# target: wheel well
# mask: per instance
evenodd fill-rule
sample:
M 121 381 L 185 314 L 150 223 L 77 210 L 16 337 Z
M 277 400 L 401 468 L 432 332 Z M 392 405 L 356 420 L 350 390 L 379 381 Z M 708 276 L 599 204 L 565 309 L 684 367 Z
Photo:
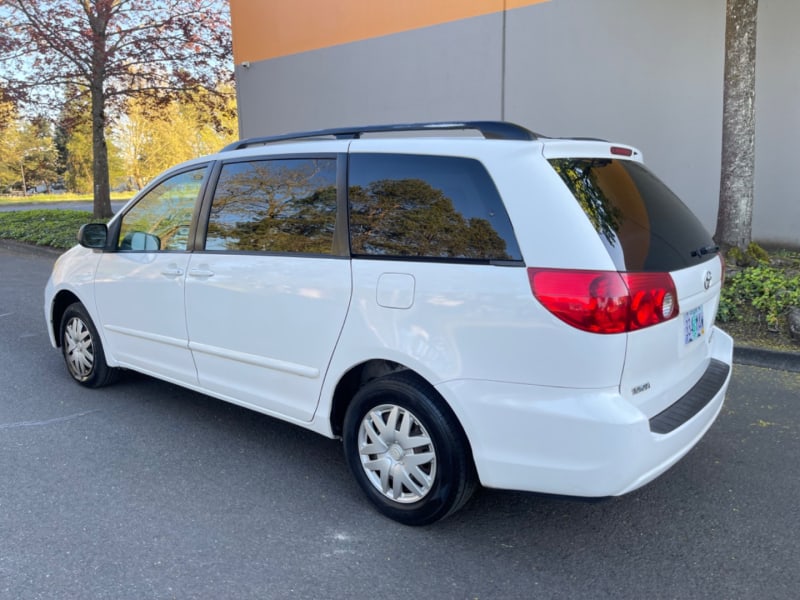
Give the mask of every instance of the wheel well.
M 387 360 L 376 360 L 364 362 L 351 368 L 340 380 L 336 387 L 333 398 L 330 415 L 331 428 L 334 435 L 338 436 L 342 435 L 345 414 L 352 399 L 360 387 L 369 381 L 393 373 L 402 371 L 413 376 L 426 385 L 430 387 L 431 391 L 441 397 L 425 378 L 402 364 Z M 458 423 L 458 419 L 442 397 L 441 401 L 444 407 L 449 410 Z
M 51 311 L 51 320 L 50 325 L 53 331 L 57 346 L 60 347 L 61 343 L 59 328 L 62 317 L 67 307 L 76 302 L 80 302 L 79 298 L 70 292 L 66 291 L 62 291 L 57 294 L 53 301 Z
M 364 383 L 390 373 L 407 369 L 403 365 L 387 360 L 370 360 L 353 367 L 341 378 L 335 389 L 331 408 L 330 419 L 332 432 L 337 436 L 342 435 L 344 417 L 350 402 L 357 391 Z

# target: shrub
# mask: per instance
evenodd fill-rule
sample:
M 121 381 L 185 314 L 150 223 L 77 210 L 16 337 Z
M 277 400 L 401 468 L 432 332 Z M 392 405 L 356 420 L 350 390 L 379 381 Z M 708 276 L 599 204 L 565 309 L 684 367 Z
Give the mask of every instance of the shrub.
M 800 306 L 800 275 L 790 276 L 783 271 L 760 263 L 758 266 L 748 267 L 735 274 L 726 281 L 722 291 L 718 316 L 719 320 L 723 322 L 738 321 L 751 318 L 763 323 L 772 331 L 777 331 L 785 320 L 788 309 L 794 306 Z
M 0 239 L 10 239 L 27 243 L 64 249 L 69 248 L 76 244 L 76 235 L 81 225 L 95 220 L 91 212 L 71 210 L 57 210 L 41 209 L 0 213 Z

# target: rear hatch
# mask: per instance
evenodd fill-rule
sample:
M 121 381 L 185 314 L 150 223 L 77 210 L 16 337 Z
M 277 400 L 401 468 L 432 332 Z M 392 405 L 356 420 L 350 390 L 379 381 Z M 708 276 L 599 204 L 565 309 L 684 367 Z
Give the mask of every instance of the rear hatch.
M 625 363 L 620 385 L 622 395 L 649 417 L 658 414 L 688 392 L 706 372 L 711 358 L 711 339 L 717 311 L 723 273 L 722 262 L 710 235 L 694 215 L 675 194 L 639 161 L 627 157 L 636 157 L 636 151 L 626 147 L 606 145 L 602 158 L 564 157 L 561 152 L 547 159 L 570 190 L 596 231 L 620 273 L 668 274 L 674 282 L 678 308 L 668 320 L 629 332 Z

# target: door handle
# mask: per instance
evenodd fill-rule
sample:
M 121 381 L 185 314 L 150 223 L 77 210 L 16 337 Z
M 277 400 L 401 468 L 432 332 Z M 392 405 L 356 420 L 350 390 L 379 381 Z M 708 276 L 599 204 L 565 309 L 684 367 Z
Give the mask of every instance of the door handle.
M 212 277 L 215 273 L 208 269 L 193 269 L 188 272 L 190 277 L 197 278 L 208 278 Z
M 183 275 L 184 271 L 175 264 L 171 264 L 161 271 L 162 275 L 169 277 L 178 277 Z

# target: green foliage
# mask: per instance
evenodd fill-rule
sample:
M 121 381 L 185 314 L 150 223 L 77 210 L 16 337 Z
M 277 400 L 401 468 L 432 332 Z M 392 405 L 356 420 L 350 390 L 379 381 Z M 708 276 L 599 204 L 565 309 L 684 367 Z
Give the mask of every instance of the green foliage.
M 26 197 L 20 196 L 0 196 L 0 205 L 11 206 L 21 204 L 39 204 L 46 205 L 50 203 L 75 202 L 93 202 L 92 195 L 85 193 L 81 194 L 75 193 L 38 193 Z M 127 201 L 133 197 L 133 192 L 112 192 L 110 196 L 112 201 Z
M 92 193 L 92 136 L 89 124 L 82 124 L 70 132 L 65 146 L 66 154 L 66 164 L 65 183 L 68 190 L 79 193 Z
M 746 254 L 754 261 L 757 263 L 765 264 L 769 264 L 770 260 L 769 253 L 760 246 L 756 242 L 751 242 L 748 246 Z
M 164 98 L 160 100 L 144 97 L 130 99 L 125 106 L 124 113 L 112 127 L 111 140 L 118 149 L 119 163 L 117 170 L 125 176 L 127 182 L 139 190 L 166 168 L 187 160 L 215 152 L 236 139 L 238 124 L 236 116 L 235 95 L 232 86 L 220 85 L 214 93 L 200 90 L 190 94 L 177 95 L 169 100 Z
M 752 241 L 744 252 L 739 248 L 734 246 L 729 249 L 726 255 L 726 262 L 731 265 L 736 265 L 746 267 L 769 264 L 770 260 L 769 253 L 756 243 Z
M 0 213 L 0 239 L 7 239 L 44 246 L 50 246 L 55 248 L 66 249 L 75 245 L 77 233 L 81 225 L 93 221 L 92 213 L 83 211 L 41 209 L 26 211 L 4 212 Z
M 718 318 L 723 322 L 739 321 L 747 319 L 754 319 L 766 325 L 768 330 L 775 331 L 782 327 L 788 308 L 800 305 L 800 275 L 790 276 L 783 270 L 762 264 L 760 265 L 746 268 L 732 276 L 725 284 L 721 296 Z
M 42 184 L 50 186 L 57 178 L 58 155 L 52 137 L 50 124 L 42 118 L 26 120 L 16 120 L 0 132 L 0 187 L 15 185 L 21 193 L 24 189 Z
M 725 256 L 726 263 L 730 265 L 744 265 L 745 261 L 745 255 L 738 247 L 734 246 L 728 250 Z

